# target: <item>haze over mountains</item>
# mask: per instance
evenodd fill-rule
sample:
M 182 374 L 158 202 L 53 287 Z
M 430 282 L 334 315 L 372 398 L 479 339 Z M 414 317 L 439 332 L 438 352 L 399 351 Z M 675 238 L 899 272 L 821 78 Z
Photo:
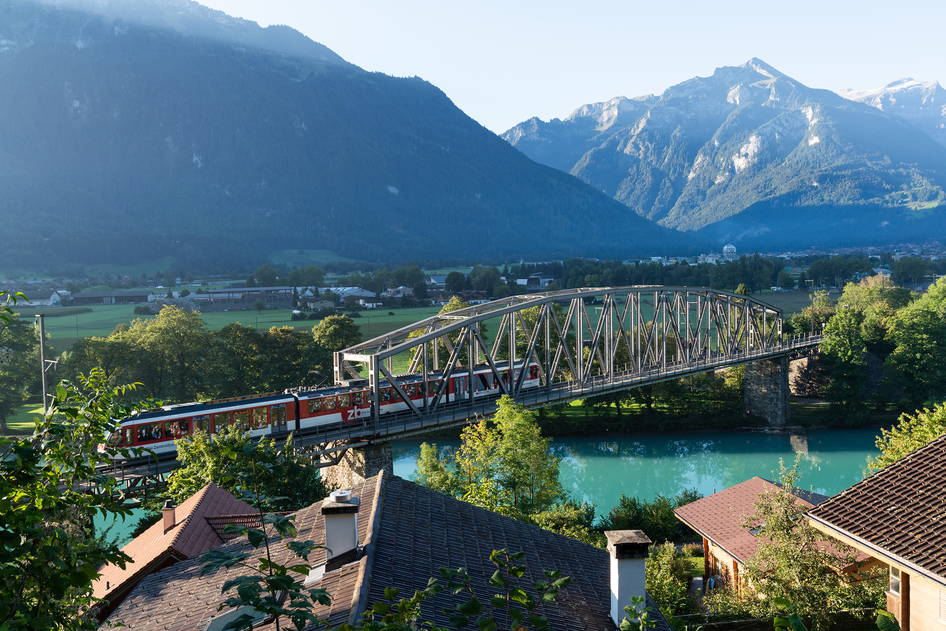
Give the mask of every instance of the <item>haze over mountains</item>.
M 502 134 L 506 140 L 537 161 L 565 170 L 619 200 L 638 214 L 677 230 L 694 231 L 712 242 L 731 241 L 762 249 L 806 247 L 810 245 L 863 245 L 927 239 L 944 234 L 946 220 L 946 145 L 941 143 L 943 91 L 937 84 L 892 84 L 882 91 L 852 95 L 866 103 L 855 102 L 829 91 L 809 88 L 760 60 L 754 58 L 742 66 L 718 68 L 710 77 L 698 77 L 673 86 L 660 95 L 629 99 L 621 97 L 580 107 L 564 120 L 542 121 L 533 117 Z
M 287 27 L 262 28 L 184 0 L 121 0 L 41 3 L 24 0 L 0 0 L 0 174 L 0 233 L 7 260 L 30 266 L 54 262 L 138 262 L 170 256 L 188 266 L 254 266 L 280 250 L 327 250 L 356 260 L 485 260 L 516 257 L 615 256 L 688 250 L 691 239 L 643 219 L 599 191 L 560 171 L 533 162 L 461 112 L 440 90 L 419 78 L 396 78 L 364 71 Z

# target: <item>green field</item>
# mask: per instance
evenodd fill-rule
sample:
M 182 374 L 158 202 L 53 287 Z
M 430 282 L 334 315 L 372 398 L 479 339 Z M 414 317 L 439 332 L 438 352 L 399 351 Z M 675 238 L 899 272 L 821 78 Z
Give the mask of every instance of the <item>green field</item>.
M 42 404 L 27 404 L 15 410 L 7 420 L 7 430 L 4 434 L 11 435 L 19 435 L 28 434 L 32 432 L 34 428 L 34 419 L 38 416 L 42 415 Z
M 131 322 L 135 318 L 148 317 L 134 314 L 134 305 L 93 305 L 80 311 L 74 308 L 46 308 L 42 310 L 47 314 L 46 328 L 57 351 L 65 350 L 80 339 L 93 336 L 108 336 L 118 324 Z M 247 326 L 262 328 L 278 326 L 290 326 L 301 329 L 307 329 L 317 324 L 315 320 L 292 321 L 290 310 L 267 310 L 260 312 L 254 311 L 213 312 L 200 314 L 210 330 L 218 330 L 233 322 L 240 322 Z M 365 339 L 369 339 L 437 313 L 440 307 L 427 307 L 384 309 L 362 312 L 360 317 L 354 319 Z

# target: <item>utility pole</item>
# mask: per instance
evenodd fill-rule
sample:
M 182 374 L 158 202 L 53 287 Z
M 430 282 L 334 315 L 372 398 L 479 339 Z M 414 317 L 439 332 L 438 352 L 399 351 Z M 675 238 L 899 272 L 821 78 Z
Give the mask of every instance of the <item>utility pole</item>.
M 40 313 L 35 315 L 39 330 L 39 338 L 40 360 L 42 391 L 42 400 L 44 417 L 48 411 L 47 376 L 48 370 L 57 364 L 57 360 L 47 360 L 45 357 L 45 314 Z

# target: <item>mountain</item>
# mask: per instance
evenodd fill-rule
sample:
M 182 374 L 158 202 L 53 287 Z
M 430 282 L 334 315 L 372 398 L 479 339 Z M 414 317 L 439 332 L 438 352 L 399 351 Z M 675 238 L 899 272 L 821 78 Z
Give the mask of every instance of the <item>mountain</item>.
M 397 78 L 362 70 L 287 27 L 260 27 L 184 0 L 115 0 L 56 2 L 0 1 L 0 187 L 0 238 L 4 244 L 3 266 L 36 266 L 57 263 L 126 263 L 167 258 L 186 266 L 214 268 L 255 265 L 282 252 L 328 251 L 351 259 L 372 261 L 481 260 L 517 257 L 614 256 L 687 250 L 693 239 L 653 224 L 578 179 L 532 161 L 464 114 L 438 88 L 418 78 Z
M 946 146 L 946 90 L 937 82 L 920 82 L 908 77 L 891 83 L 879 89 L 862 91 L 848 90 L 840 90 L 840 96 L 866 104 L 880 110 L 907 120 L 925 132 L 941 144 Z
M 567 171 L 617 199 L 638 214 L 678 230 L 699 232 L 713 241 L 732 241 L 756 248 L 867 244 L 929 238 L 931 229 L 941 230 L 946 224 L 946 149 L 904 120 L 828 91 L 809 88 L 760 60 L 755 58 L 740 66 L 718 68 L 710 77 L 698 77 L 673 86 L 657 97 L 623 98 L 581 107 L 563 121 L 530 119 L 505 132 L 502 137 L 534 159 Z

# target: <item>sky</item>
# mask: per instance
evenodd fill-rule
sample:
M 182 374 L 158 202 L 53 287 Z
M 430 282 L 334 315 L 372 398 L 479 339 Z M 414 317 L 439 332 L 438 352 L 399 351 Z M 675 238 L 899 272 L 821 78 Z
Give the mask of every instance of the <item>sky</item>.
M 440 87 L 457 106 L 497 134 L 534 115 L 544 119 L 565 116 L 580 105 L 615 97 L 659 93 L 669 86 L 692 77 L 709 75 L 718 66 L 738 65 L 756 56 L 809 86 L 834 90 L 874 88 L 907 76 L 922 80 L 946 81 L 946 0 L 644 0 L 542 0 L 269 0 L 199 0 L 204 4 L 265 25 L 286 23 L 364 69 L 399 76 L 419 76 Z

